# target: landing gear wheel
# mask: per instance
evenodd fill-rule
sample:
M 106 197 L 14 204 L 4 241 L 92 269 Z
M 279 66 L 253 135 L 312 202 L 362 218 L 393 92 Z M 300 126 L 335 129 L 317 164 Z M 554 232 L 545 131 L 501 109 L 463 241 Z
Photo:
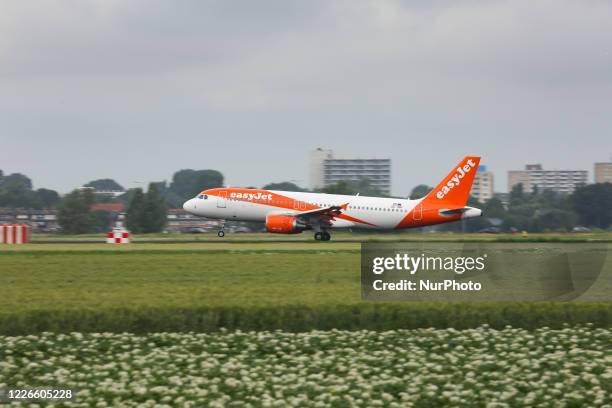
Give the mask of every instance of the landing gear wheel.
M 323 239 L 323 233 L 321 232 L 316 232 L 314 235 L 314 239 L 318 241 L 322 241 Z
M 218 231 L 218 237 L 222 238 L 223 237 L 225 236 L 225 232 L 223 230 L 219 230 L 221 231 Z
M 327 232 L 323 232 L 322 235 L 322 240 L 325 241 L 329 241 L 331 239 L 331 235 Z

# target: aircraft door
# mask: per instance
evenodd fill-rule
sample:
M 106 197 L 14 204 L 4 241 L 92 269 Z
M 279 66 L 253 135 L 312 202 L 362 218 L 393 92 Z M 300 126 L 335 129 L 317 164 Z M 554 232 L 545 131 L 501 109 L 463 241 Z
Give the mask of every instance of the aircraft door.
M 420 203 L 414 208 L 413 213 L 413 220 L 418 221 L 420 221 L 421 220 L 423 216 L 422 211 L 422 204 Z
M 226 208 L 227 204 L 227 193 L 226 191 L 222 191 L 217 198 L 217 208 Z

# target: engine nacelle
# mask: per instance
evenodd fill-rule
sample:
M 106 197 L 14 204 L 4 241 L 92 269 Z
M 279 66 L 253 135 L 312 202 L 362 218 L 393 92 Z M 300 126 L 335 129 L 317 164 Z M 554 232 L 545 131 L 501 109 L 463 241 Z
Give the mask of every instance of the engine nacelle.
M 287 215 L 277 215 L 271 214 L 266 217 L 266 230 L 272 233 L 293 234 L 300 233 L 306 229 L 306 225 L 295 217 Z

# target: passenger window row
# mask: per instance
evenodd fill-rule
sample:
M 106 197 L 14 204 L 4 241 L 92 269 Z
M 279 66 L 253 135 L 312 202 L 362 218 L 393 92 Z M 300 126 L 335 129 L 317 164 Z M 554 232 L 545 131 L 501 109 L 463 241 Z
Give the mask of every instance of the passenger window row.
M 401 212 L 406 212 L 400 208 L 372 207 L 368 206 L 362 206 L 348 205 L 347 208 L 353 210 L 376 211 Z M 317 203 L 303 202 L 304 204 L 311 205 L 315 205 L 324 208 L 339 204 Z M 272 204 L 289 205 L 293 203 L 290 201 L 282 200 L 273 200 L 269 202 Z M 208 199 L 208 195 L 199 195 L 198 198 L 203 199 Z M 230 201 L 244 201 L 233 198 L 229 198 Z

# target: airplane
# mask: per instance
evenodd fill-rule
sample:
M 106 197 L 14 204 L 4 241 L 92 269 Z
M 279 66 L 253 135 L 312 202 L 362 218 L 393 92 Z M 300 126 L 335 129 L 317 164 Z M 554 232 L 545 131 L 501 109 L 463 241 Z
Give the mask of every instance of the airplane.
M 407 199 L 344 195 L 303 192 L 281 191 L 227 187 L 207 189 L 184 203 L 184 210 L 196 216 L 224 220 L 217 236 L 224 237 L 224 225 L 227 220 L 264 222 L 267 233 L 296 234 L 308 230 L 314 231 L 314 239 L 320 241 L 329 241 L 331 238 L 330 229 L 399 230 L 443 223 L 481 216 L 482 210 L 466 205 L 480 160 L 479 156 L 465 156 L 432 191 L 422 198 L 413 200 Z

